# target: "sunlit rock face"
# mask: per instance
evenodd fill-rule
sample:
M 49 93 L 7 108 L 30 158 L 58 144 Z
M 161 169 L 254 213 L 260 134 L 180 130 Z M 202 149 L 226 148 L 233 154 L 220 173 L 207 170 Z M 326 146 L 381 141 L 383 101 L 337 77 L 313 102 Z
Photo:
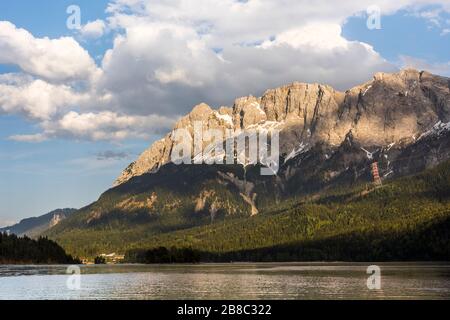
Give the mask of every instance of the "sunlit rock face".
M 368 158 L 373 157 L 374 150 L 389 150 L 395 145 L 404 148 L 415 143 L 438 124 L 443 132 L 450 121 L 450 79 L 411 69 L 407 69 L 394 74 L 380 73 L 376 74 L 371 81 L 344 92 L 335 91 L 331 86 L 318 84 L 294 83 L 279 88 L 268 90 L 259 98 L 250 96 L 237 99 L 232 107 L 221 107 L 216 110 L 205 104 L 196 105 L 191 112 L 176 123 L 174 129 L 185 129 L 193 136 L 195 123 L 200 121 L 203 125 L 203 130 L 216 129 L 225 133 L 226 130 L 261 130 L 274 127 L 280 131 L 280 154 L 286 162 L 302 154 L 318 147 L 331 150 L 324 152 L 325 158 L 330 157 L 334 151 L 351 141 Z M 115 182 L 115 186 L 120 185 L 133 177 L 157 171 L 164 165 L 170 162 L 172 149 L 175 143 L 172 131 L 161 140 L 156 142 L 123 172 Z M 192 159 L 196 155 L 193 147 Z M 288 174 L 284 171 L 280 174 Z

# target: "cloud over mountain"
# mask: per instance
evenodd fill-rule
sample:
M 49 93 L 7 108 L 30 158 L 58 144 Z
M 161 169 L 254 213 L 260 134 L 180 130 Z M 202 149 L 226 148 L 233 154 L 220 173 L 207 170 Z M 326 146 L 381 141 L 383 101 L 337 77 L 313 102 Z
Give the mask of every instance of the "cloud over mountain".
M 425 5 L 437 3 L 437 10 L 450 12 L 448 1 L 407 0 L 399 2 L 381 0 L 345 1 L 336 6 L 325 0 L 315 1 L 313 5 L 309 1 L 287 0 L 282 2 L 269 0 L 172 1 L 116 0 L 109 3 L 107 19 L 90 21 L 79 32 L 85 41 L 94 40 L 104 35 L 107 30 L 114 38 L 112 47 L 106 51 L 99 66 L 74 37 L 39 38 L 7 21 L 0 22 L 0 63 L 17 65 L 21 72 L 0 76 L 0 113 L 21 115 L 37 124 L 41 131 L 33 135 L 13 135 L 12 140 L 34 142 L 57 137 L 81 140 L 119 140 L 131 138 L 142 138 L 169 129 L 178 117 L 190 110 L 193 105 L 203 101 L 216 106 L 230 104 L 233 97 L 249 94 L 260 95 L 264 89 L 295 81 L 326 83 L 342 90 L 367 80 L 377 71 L 392 71 L 397 68 L 387 61 L 371 46 L 363 42 L 347 40 L 342 34 L 342 26 L 349 17 L 363 14 L 370 5 L 378 5 L 385 15 L 404 9 L 418 14 Z
M 95 74 L 97 67 L 87 51 L 81 47 L 79 43 L 71 37 L 62 37 L 57 39 L 41 38 L 37 38 L 24 29 L 18 28 L 10 22 L 4 21 L 0 21 L 0 64 L 13 64 L 19 66 L 26 73 L 44 79 L 55 82 L 60 82 L 84 79 L 88 79 Z

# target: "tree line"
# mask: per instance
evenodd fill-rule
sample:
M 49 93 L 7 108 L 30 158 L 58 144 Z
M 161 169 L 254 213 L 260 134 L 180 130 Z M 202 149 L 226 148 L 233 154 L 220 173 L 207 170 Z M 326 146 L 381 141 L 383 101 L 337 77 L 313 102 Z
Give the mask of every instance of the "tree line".
M 27 236 L 19 237 L 13 234 L 0 233 L 0 264 L 81 264 L 80 260 L 67 254 L 64 249 L 55 242 L 45 237 L 41 237 L 35 240 L 28 237 Z
M 153 249 L 139 249 L 131 250 L 127 251 L 125 257 L 125 261 L 131 263 L 158 264 L 185 263 L 199 263 L 201 260 L 201 255 L 200 251 L 195 250 L 188 248 L 184 248 L 180 249 L 173 247 L 168 249 L 165 247 L 161 247 Z

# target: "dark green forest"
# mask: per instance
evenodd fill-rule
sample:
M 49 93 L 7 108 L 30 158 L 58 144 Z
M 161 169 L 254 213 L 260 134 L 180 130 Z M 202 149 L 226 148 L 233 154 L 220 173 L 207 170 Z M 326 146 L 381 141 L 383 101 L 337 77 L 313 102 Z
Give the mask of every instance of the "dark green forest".
M 0 264 L 79 264 L 80 261 L 67 254 L 57 243 L 44 237 L 34 240 L 27 237 L 19 237 L 13 234 L 9 235 L 5 233 L 0 233 Z
M 126 254 L 125 258 L 125 262 L 133 263 L 156 264 L 188 263 L 199 263 L 205 258 L 200 251 L 187 248 L 180 249 L 173 247 L 169 249 L 162 247 L 151 249 L 139 249 L 129 250 Z
M 297 199 L 291 198 L 267 208 L 254 217 L 231 216 L 217 219 L 212 222 L 197 217 L 174 213 L 160 216 L 151 221 L 130 226 L 114 223 L 91 228 L 74 228 L 50 235 L 70 253 L 82 257 L 94 257 L 101 253 L 110 252 L 125 254 L 129 262 L 160 262 L 158 256 L 166 257 L 177 250 L 190 250 L 200 257 L 200 261 L 299 261 L 332 260 L 363 261 L 385 260 L 450 260 L 450 242 L 449 237 L 450 215 L 450 161 L 435 168 L 414 176 L 402 178 L 385 183 L 382 187 L 376 188 L 363 184 L 345 188 L 339 188 Z

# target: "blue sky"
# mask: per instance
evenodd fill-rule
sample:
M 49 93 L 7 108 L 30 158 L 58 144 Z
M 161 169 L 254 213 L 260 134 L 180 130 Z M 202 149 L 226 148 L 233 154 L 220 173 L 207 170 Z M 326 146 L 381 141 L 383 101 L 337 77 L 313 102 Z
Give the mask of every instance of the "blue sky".
M 32 134 L 36 132 L 36 125 L 16 115 L 0 115 L 0 226 L 15 222 L 27 217 L 39 215 L 57 208 L 75 207 L 79 208 L 96 200 L 101 193 L 109 188 L 117 175 L 147 147 L 153 140 L 131 140 L 118 143 L 81 141 L 72 141 L 57 139 L 38 144 L 33 144 L 10 141 L 8 137 L 19 132 Z M 91 1 L 65 1 L 44 0 L 40 1 L 0 2 L 0 20 L 12 21 L 16 26 L 31 31 L 34 36 L 55 38 L 73 35 L 73 31 L 66 29 L 66 9 L 69 5 L 77 4 L 83 7 L 82 20 L 89 21 L 105 17 L 105 11 L 108 1 L 101 0 Z M 111 46 L 111 38 L 91 42 L 86 41 L 81 44 L 94 57 L 101 55 Z M 110 150 L 117 150 L 128 154 L 126 158 L 107 161 L 96 160 L 98 154 Z M 0 73 L 14 72 L 19 69 L 15 65 L 0 65 Z
M 356 40 L 365 42 L 372 45 L 376 51 L 381 53 L 383 57 L 401 66 L 400 56 L 411 56 L 418 59 L 422 59 L 432 64 L 443 63 L 448 63 L 450 59 L 450 35 L 441 35 L 442 29 L 426 19 L 415 16 L 406 11 L 401 11 L 396 14 L 388 16 L 382 16 L 382 29 L 378 30 L 370 30 L 364 27 L 365 18 L 352 17 L 344 26 L 343 33 L 344 37 L 350 40 Z M 443 14 L 442 17 L 445 21 L 450 19 L 450 14 Z M 433 6 L 427 9 L 432 10 Z
M 366 25 L 367 16 L 359 8 L 329 9 L 331 13 L 316 13 L 299 17 L 295 22 L 287 23 L 292 11 L 273 12 L 273 26 L 262 24 L 260 13 L 253 24 L 251 15 L 232 17 L 214 12 L 215 7 L 197 13 L 189 8 L 156 6 L 126 6 L 126 0 L 117 0 L 118 7 L 106 12 L 109 0 L 83 1 L 43 0 L 39 1 L 18 0 L 0 2 L 0 20 L 12 23 L 13 27 L 0 24 L 0 28 L 11 30 L 10 38 L 3 40 L 0 33 L 0 61 L 0 75 L 9 75 L 7 80 L 0 80 L 0 227 L 27 217 L 40 215 L 57 208 L 86 206 L 108 188 L 123 169 L 164 132 L 168 131 L 173 121 L 188 111 L 194 104 L 205 101 L 215 106 L 232 103 L 233 99 L 244 94 L 259 94 L 268 88 L 296 80 L 304 81 L 327 82 L 341 89 L 368 79 L 376 71 L 388 71 L 407 66 L 422 68 L 445 75 L 450 75 L 450 15 L 447 7 L 440 4 L 415 5 L 416 1 L 411 1 L 411 6 L 386 9 L 387 13 L 381 15 L 381 30 L 369 30 Z M 70 30 L 66 27 L 67 7 L 74 4 L 80 5 L 82 26 L 99 19 L 106 26 L 93 38 L 79 30 Z M 322 68 L 323 56 L 331 64 L 342 41 L 347 42 L 346 50 L 356 58 L 343 61 L 335 60 L 336 71 L 342 70 L 342 77 L 336 77 L 336 72 L 317 74 L 314 68 Z M 41 45 L 48 45 L 51 50 L 62 52 L 67 45 L 74 46 L 66 53 L 74 57 L 55 56 L 39 50 Z M 51 44 L 38 39 L 70 37 L 76 42 Z M 286 39 L 286 32 L 293 29 L 307 40 L 294 43 L 293 39 Z M 313 26 L 318 33 L 310 38 L 302 32 L 303 24 Z M 330 32 L 316 27 L 320 24 L 341 27 L 341 33 Z M 51 90 L 49 103 L 32 84 Z M 332 48 L 315 42 L 315 37 L 329 37 Z M 309 64 L 291 60 L 297 50 Z M 32 37 L 23 42 L 19 29 L 25 29 Z M 2 95 L 19 102 L 9 105 L 1 100 Z M 239 24 L 246 32 L 231 28 L 231 20 Z M 70 68 L 58 61 L 76 61 Z M 265 41 L 270 48 L 263 51 L 258 46 Z M 302 47 L 306 41 L 320 50 Z M 361 43 L 371 45 L 375 51 L 367 50 Z M 69 94 L 74 97 L 66 101 L 58 95 L 65 97 Z M 39 54 L 34 65 L 27 63 Z M 108 49 L 110 58 L 103 60 Z M 235 43 L 247 43 L 245 48 Z M 47 102 L 50 107 L 41 110 Z M 122 41 L 112 42 L 120 37 Z

